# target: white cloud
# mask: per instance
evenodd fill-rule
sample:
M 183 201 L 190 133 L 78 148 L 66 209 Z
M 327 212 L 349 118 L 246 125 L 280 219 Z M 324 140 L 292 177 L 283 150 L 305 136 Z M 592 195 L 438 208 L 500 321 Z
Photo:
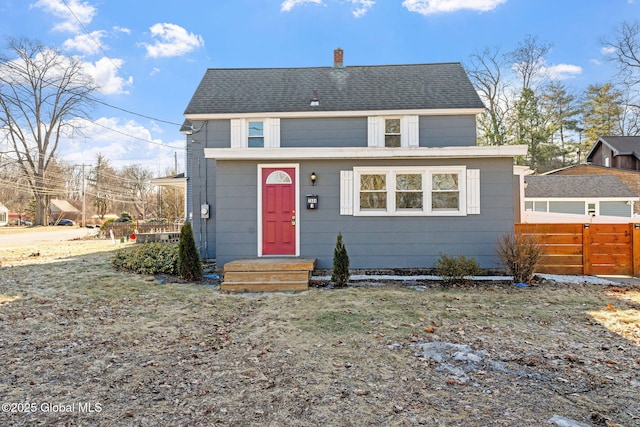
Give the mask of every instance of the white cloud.
M 105 94 L 128 94 L 127 87 L 131 87 L 133 84 L 133 76 L 126 79 L 117 75 L 118 71 L 123 64 L 123 60 L 104 57 L 95 62 L 95 64 L 88 62 L 83 63 L 85 72 L 91 76 L 99 87 L 98 92 Z
M 123 27 L 115 26 L 113 27 L 113 31 L 117 32 L 121 32 L 129 35 L 132 33 L 131 29 Z
M 73 125 L 82 132 L 72 138 L 65 137 L 60 146 L 60 157 L 70 163 L 92 163 L 98 153 L 105 155 L 114 167 L 120 167 L 134 163 L 142 165 L 152 170 L 160 177 L 164 172 L 167 166 L 173 166 L 174 158 L 174 152 L 178 152 L 179 157 L 183 157 L 183 152 L 180 148 L 184 146 L 184 140 L 165 142 L 161 139 L 152 137 L 154 130 L 135 121 L 112 117 L 102 117 L 92 121 L 81 119 L 73 119 Z
M 165 23 L 159 23 L 150 27 L 151 35 L 156 39 L 154 44 L 149 44 L 143 43 L 147 51 L 147 56 L 154 58 L 182 56 L 191 51 L 204 45 L 204 41 L 202 37 L 188 32 L 183 28 L 175 24 Z
M 541 73 L 551 80 L 564 80 L 576 77 L 582 73 L 582 68 L 579 66 L 568 64 L 559 64 L 548 67 L 542 67 Z
M 43 9 L 46 12 L 50 13 L 62 21 L 54 26 L 54 30 L 58 31 L 73 32 L 79 32 L 84 24 L 85 27 L 90 23 L 98 11 L 86 1 L 76 0 L 66 0 L 66 5 L 63 0 L 40 0 L 30 5 L 30 9 L 34 7 Z
M 93 55 L 97 54 L 103 50 L 104 46 L 101 39 L 107 35 L 105 31 L 101 30 L 99 31 L 94 31 L 89 34 L 78 34 L 75 38 L 66 40 L 63 45 L 63 48 L 69 51 L 76 51 L 86 55 Z
M 462 10 L 472 10 L 482 12 L 486 12 L 494 9 L 509 0 L 404 0 L 402 4 L 405 8 L 411 12 L 415 12 L 424 15 L 428 15 L 440 13 L 447 13 L 456 12 Z
M 323 5 L 323 0 L 286 0 L 281 3 L 281 8 L 279 9 L 283 12 L 287 12 L 300 5 L 310 4 Z
M 349 1 L 357 7 L 352 12 L 354 16 L 354 17 L 359 18 L 365 15 L 371 7 L 375 4 L 375 0 L 351 0 Z
M 609 47 L 604 47 L 600 49 L 601 54 L 605 55 L 609 55 L 615 53 L 617 50 L 617 48 L 612 46 L 607 46 Z

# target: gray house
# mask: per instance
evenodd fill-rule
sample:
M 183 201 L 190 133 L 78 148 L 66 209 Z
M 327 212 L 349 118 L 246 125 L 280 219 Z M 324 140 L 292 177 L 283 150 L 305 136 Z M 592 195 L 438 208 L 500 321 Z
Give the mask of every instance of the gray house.
M 494 246 L 497 236 L 514 231 L 514 156 L 525 155 L 527 146 L 476 147 L 476 115 L 485 109 L 460 63 L 372 66 L 344 66 L 342 49 L 335 50 L 333 66 L 304 68 L 238 69 L 208 69 L 184 112 L 191 126 L 187 128 L 187 200 L 195 238 L 204 258 L 217 258 L 218 266 L 238 258 L 281 257 L 316 258 L 318 268 L 330 268 L 337 234 L 341 231 L 353 268 L 397 268 L 432 267 L 439 254 L 474 256 L 483 267 L 495 267 Z

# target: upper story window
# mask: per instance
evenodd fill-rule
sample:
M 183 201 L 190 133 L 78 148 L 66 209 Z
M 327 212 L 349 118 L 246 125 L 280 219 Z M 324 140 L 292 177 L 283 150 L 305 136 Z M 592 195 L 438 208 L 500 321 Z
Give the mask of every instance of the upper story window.
M 280 146 L 280 118 L 265 118 L 263 119 L 230 119 L 230 148 L 276 148 Z
M 419 146 L 419 116 L 413 116 L 389 117 L 381 116 L 368 116 L 368 147 L 374 147 L 403 148 Z
M 401 147 L 401 120 L 398 118 L 390 118 L 385 120 L 385 133 L 384 135 L 385 147 Z
M 264 148 L 264 121 L 248 121 L 248 148 Z

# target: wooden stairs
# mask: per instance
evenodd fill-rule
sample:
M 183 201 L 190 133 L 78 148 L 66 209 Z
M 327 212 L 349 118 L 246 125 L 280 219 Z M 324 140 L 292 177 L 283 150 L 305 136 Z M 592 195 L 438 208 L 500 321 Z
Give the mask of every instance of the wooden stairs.
M 315 267 L 316 259 L 312 258 L 259 258 L 255 259 L 241 259 L 232 261 L 225 264 L 223 269 L 224 275 L 220 290 L 235 292 L 270 292 L 293 291 L 303 291 L 308 289 L 310 276 Z

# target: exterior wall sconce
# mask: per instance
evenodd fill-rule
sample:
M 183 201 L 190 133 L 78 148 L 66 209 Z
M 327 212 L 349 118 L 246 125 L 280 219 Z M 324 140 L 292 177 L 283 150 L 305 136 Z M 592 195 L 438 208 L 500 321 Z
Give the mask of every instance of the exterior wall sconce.
M 315 171 L 310 174 L 310 179 L 312 183 L 313 186 L 315 186 L 317 178 Z

